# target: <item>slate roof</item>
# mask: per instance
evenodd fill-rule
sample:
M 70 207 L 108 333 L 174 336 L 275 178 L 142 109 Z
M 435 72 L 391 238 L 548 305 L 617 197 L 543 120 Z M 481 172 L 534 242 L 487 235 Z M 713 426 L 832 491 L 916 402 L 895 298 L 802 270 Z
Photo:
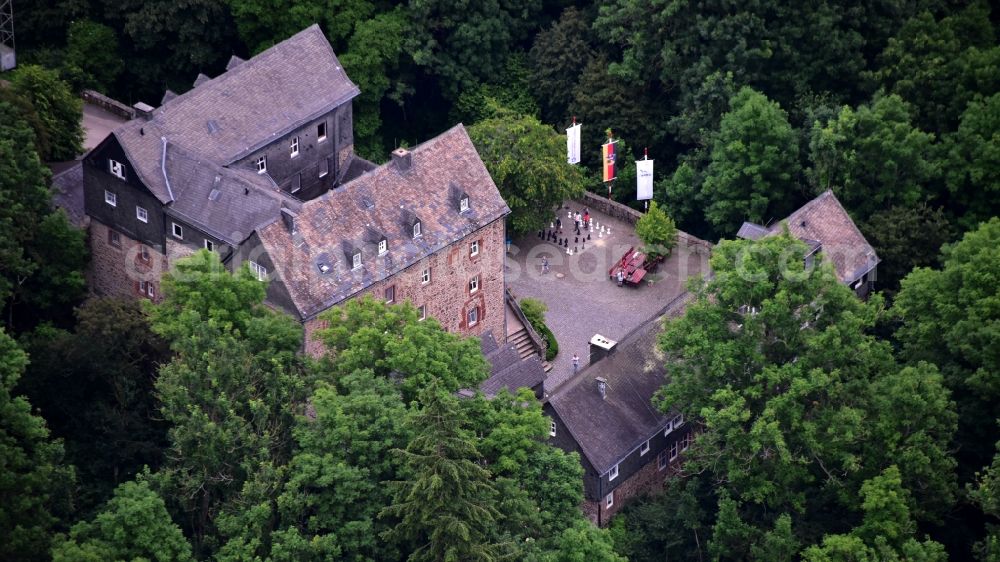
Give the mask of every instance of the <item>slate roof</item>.
M 161 162 L 163 156 L 162 139 L 197 154 L 206 161 L 223 166 L 242 158 L 290 131 L 359 95 L 359 89 L 348 77 L 318 25 L 313 25 L 246 61 L 230 65 L 229 71 L 209 80 L 201 74 L 194 89 L 167 100 L 147 118 L 134 119 L 113 132 L 144 182 L 163 203 L 173 200 L 162 177 Z
M 522 360 L 515 346 L 508 344 L 499 346 L 490 333 L 486 333 L 481 340 L 481 347 L 484 355 L 491 365 L 491 376 L 480 384 L 479 389 L 488 397 L 493 397 L 504 389 L 513 393 L 518 389 L 523 387 L 531 389 L 541 384 L 545 378 L 544 368 L 538 356 L 534 355 Z
M 604 474 L 636 448 L 660 431 L 671 417 L 660 412 L 652 403 L 653 396 L 666 381 L 665 357 L 657 345 L 664 319 L 680 316 L 693 297 L 693 293 L 684 293 L 667 305 L 659 316 L 640 326 L 620 341 L 611 355 L 583 369 L 575 376 L 551 392 L 548 401 L 598 474 Z M 607 382 L 606 398 L 602 398 L 597 388 L 596 377 L 603 377 Z
M 214 166 L 179 146 L 167 144 L 166 173 L 175 196 L 174 204 L 166 208 L 167 213 L 185 220 L 202 230 L 231 245 L 237 245 L 244 241 L 255 229 L 276 219 L 282 206 L 296 211 L 302 204 L 284 193 L 264 177 L 243 171 Z
M 393 162 L 387 163 L 315 199 L 304 203 L 297 217 L 294 237 L 281 221 L 258 230 L 262 242 L 301 317 L 307 319 L 375 283 L 442 249 L 476 230 L 505 216 L 509 211 L 463 126 L 459 124 L 438 136 L 412 149 L 410 167 L 404 172 Z M 470 195 L 470 209 L 461 213 L 451 195 L 453 186 L 458 186 Z M 363 266 L 352 270 L 351 256 L 357 248 L 362 251 Z M 377 251 L 378 238 L 385 236 L 389 250 L 381 257 Z M 414 220 L 421 221 L 421 236 L 413 239 L 411 227 Z M 329 268 L 327 274 L 320 271 L 320 262 Z
M 767 235 L 775 235 L 782 231 L 782 223 L 787 223 L 790 233 L 810 246 L 811 251 L 821 250 L 826 259 L 830 260 L 840 281 L 845 284 L 851 284 L 877 265 L 880 261 L 873 247 L 869 244 L 831 190 L 827 190 L 823 193 L 794 212 L 783 221 L 768 228 L 745 222 L 737 235 L 742 238 L 755 240 L 761 237 L 758 230 L 763 229 Z

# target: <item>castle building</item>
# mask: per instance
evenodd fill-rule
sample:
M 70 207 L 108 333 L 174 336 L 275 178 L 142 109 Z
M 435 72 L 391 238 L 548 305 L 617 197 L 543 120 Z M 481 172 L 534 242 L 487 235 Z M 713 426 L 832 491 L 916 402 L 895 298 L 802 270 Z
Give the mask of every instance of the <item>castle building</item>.
M 389 162 L 379 167 L 353 153 L 352 101 L 360 91 L 348 77 L 319 27 L 314 25 L 248 60 L 232 57 L 225 73 L 213 79 L 200 74 L 192 89 L 180 96 L 168 91 L 158 108 L 136 103 L 137 117 L 115 130 L 83 159 L 84 199 L 92 258 L 89 280 L 94 293 L 160 300 L 160 278 L 175 261 L 200 249 L 216 252 L 229 270 L 247 264 L 260 280 L 269 282 L 266 303 L 299 318 L 309 334 L 322 324 L 317 315 L 339 303 L 368 293 L 391 303 L 407 301 L 451 331 L 504 341 L 504 217 L 510 212 L 461 124 L 411 149 L 396 149 Z M 306 351 L 318 352 L 317 344 L 307 337 Z

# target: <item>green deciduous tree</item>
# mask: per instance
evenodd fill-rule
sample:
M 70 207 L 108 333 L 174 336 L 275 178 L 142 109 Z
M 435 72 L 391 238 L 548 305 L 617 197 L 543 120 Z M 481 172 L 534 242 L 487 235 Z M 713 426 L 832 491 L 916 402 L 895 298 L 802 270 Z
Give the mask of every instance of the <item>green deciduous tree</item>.
M 947 152 L 945 163 L 945 176 L 950 195 L 950 201 L 960 206 L 956 211 L 965 226 L 971 227 L 994 216 L 1000 215 L 1000 140 L 1000 92 L 990 97 L 971 101 L 962 115 L 958 130 L 945 138 L 945 148 Z
M 468 129 L 470 137 L 511 211 L 509 226 L 516 233 L 525 233 L 540 229 L 551 221 L 553 211 L 565 200 L 581 193 L 583 188 L 583 176 L 580 169 L 566 164 L 565 141 L 563 137 L 533 117 L 510 115 L 504 115 L 477 123 Z
M 955 238 L 954 230 L 941 208 L 934 209 L 923 202 L 912 207 L 896 206 L 876 212 L 867 221 L 859 226 L 866 238 L 874 247 L 881 261 L 878 266 L 878 287 L 887 296 L 894 296 L 903 277 L 916 267 L 925 267 L 937 265 L 941 247 Z
M 73 472 L 62 465 L 63 450 L 61 442 L 51 439 L 43 418 L 31 413 L 31 406 L 25 398 L 14 394 L 15 388 L 29 359 L 4 330 L 0 328 L 0 537 L 0 560 L 44 560 L 48 551 L 49 532 L 56 519 L 53 514 L 57 504 L 72 486 Z
M 56 562 L 102 562 L 110 560 L 144 560 L 168 562 L 181 562 L 191 560 L 191 547 L 176 524 L 171 519 L 163 500 L 143 478 L 133 482 L 125 482 L 116 488 L 114 495 L 93 519 L 75 524 L 67 537 L 60 536 L 55 539 L 52 550 L 52 559 Z
M 66 83 L 59 79 L 57 72 L 32 65 L 24 65 L 18 67 L 11 80 L 13 91 L 31 103 L 45 129 L 49 142 L 50 152 L 39 155 L 43 161 L 58 161 L 73 160 L 83 152 L 82 101 L 74 95 Z
M 642 216 L 636 224 L 636 234 L 645 245 L 644 250 L 651 258 L 670 256 L 677 239 L 677 228 L 670 216 L 653 201 L 650 204 L 648 212 Z
M 769 100 L 762 94 L 749 88 L 742 88 L 730 101 L 729 111 L 722 117 L 718 134 L 713 137 L 709 161 L 702 186 L 702 196 L 705 203 L 705 216 L 720 236 L 733 236 L 743 221 L 763 222 L 786 215 L 794 207 L 798 197 L 799 168 L 796 138 L 785 113 L 777 103 Z
M 940 176 L 933 144 L 934 135 L 917 130 L 911 123 L 911 117 L 907 104 L 897 95 L 878 97 L 873 103 L 861 106 L 854 110 L 844 106 L 837 118 L 826 123 L 814 123 L 810 146 L 812 166 L 809 176 L 817 191 L 832 189 L 854 217 L 864 220 L 876 211 L 894 205 L 914 205 L 928 194 L 927 184 Z
M 365 21 L 374 13 L 374 4 L 368 0 L 308 0 L 295 2 L 290 5 L 282 0 L 226 0 L 231 10 L 242 40 L 255 53 L 265 49 L 291 36 L 312 24 L 319 23 L 335 48 L 342 47 L 354 28 L 355 23 Z
M 68 31 L 65 64 L 79 69 L 88 75 L 92 81 L 88 86 L 103 92 L 109 92 L 124 68 L 117 37 L 113 29 L 105 25 L 84 19 L 71 22 Z
M 580 77 L 580 69 L 587 67 L 590 61 L 595 55 L 590 30 L 591 23 L 583 11 L 571 6 L 563 11 L 558 20 L 550 27 L 541 31 L 536 35 L 530 53 L 533 87 L 542 109 L 542 116 L 545 121 L 559 125 L 563 124 L 576 108 L 571 108 L 574 90 Z
M 457 400 L 436 383 L 431 383 L 420 393 L 421 407 L 406 419 L 405 427 L 414 434 L 405 451 L 400 451 L 408 477 L 390 482 L 394 501 L 379 514 L 398 522 L 383 534 L 386 539 L 407 541 L 413 546 L 409 561 L 437 561 L 470 559 L 493 560 L 497 558 L 497 547 L 491 540 L 494 522 L 501 518 L 501 513 L 495 507 L 498 491 L 490 479 L 490 472 L 479 464 L 481 458 L 472 435 L 463 429 Z
M 895 464 L 908 495 L 906 506 L 917 521 L 936 521 L 950 508 L 955 496 L 954 463 L 947 449 L 957 421 L 954 406 L 935 366 L 923 362 L 904 367 L 895 363 L 890 346 L 868 334 L 882 310 L 878 298 L 864 304 L 837 280 L 829 263 L 808 271 L 804 266 L 805 245 L 786 234 L 757 241 L 723 241 L 713 252 L 711 264 L 716 277 L 701 286 L 683 318 L 667 322 L 662 341 L 672 378 L 662 391 L 664 409 L 679 408 L 704 427 L 685 463 L 687 473 L 705 472 L 712 482 L 721 482 L 712 536 L 715 551 L 725 558 L 745 557 L 769 535 L 776 547 L 794 540 L 803 545 L 817 543 L 823 534 L 838 533 L 845 521 L 859 520 L 864 509 L 858 498 L 864 482 Z M 794 518 L 790 533 L 777 523 L 782 513 Z

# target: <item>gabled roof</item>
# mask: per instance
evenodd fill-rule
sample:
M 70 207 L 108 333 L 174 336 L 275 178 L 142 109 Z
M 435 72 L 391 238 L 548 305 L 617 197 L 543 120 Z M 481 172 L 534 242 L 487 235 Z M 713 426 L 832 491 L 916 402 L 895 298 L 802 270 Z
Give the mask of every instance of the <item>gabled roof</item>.
M 348 77 L 318 25 L 312 26 L 246 61 L 231 65 L 226 72 L 213 79 L 200 75 L 195 88 L 174 97 L 165 96 L 162 104 L 147 118 L 136 118 L 117 129 L 114 133 L 143 181 L 162 202 L 167 203 L 171 200 L 161 172 L 162 139 L 196 154 L 205 161 L 220 166 L 231 164 L 288 132 L 348 101 L 358 95 L 359 89 Z
M 482 336 L 481 346 L 484 356 L 491 365 L 491 376 L 480 384 L 479 389 L 486 397 L 493 397 L 505 389 L 513 394 L 521 387 L 533 389 L 545 380 L 545 373 L 543 365 L 536 354 L 522 360 L 520 355 L 514 346 L 510 344 L 498 345 L 491 334 L 487 333 Z
M 282 223 L 273 223 L 259 230 L 262 243 L 301 316 L 309 318 L 375 283 L 463 238 L 474 231 L 505 216 L 509 211 L 463 126 L 459 125 L 412 149 L 410 167 L 403 172 L 393 161 L 378 167 L 318 198 L 304 203 L 296 221 L 295 239 Z M 463 213 L 449 202 L 449 185 L 453 181 L 471 196 L 470 209 Z M 365 233 L 372 229 L 387 236 L 388 252 L 379 256 L 374 245 L 365 243 Z M 355 270 L 344 252 L 346 246 L 362 250 L 363 266 Z M 421 236 L 414 239 L 408 226 L 415 219 L 421 222 Z M 318 259 L 330 268 L 327 273 L 320 273 Z
M 181 147 L 167 144 L 166 173 L 176 200 L 166 209 L 168 214 L 180 218 L 231 245 L 239 245 L 257 228 L 278 218 L 282 206 L 297 210 L 302 204 L 281 191 L 262 176 L 249 172 L 218 167 L 205 162 Z
M 603 474 L 663 428 L 670 418 L 652 404 L 653 395 L 667 382 L 666 358 L 658 348 L 658 338 L 664 319 L 682 315 L 693 293 L 684 293 L 673 301 L 655 318 L 640 326 L 621 341 L 609 356 L 587 367 L 551 392 L 548 401 L 598 474 Z M 599 376 L 607 381 L 606 398 L 601 398 L 596 380 Z
M 834 266 L 838 279 L 845 284 L 851 284 L 877 265 L 880 261 L 873 247 L 869 244 L 831 190 L 827 190 L 823 193 L 794 212 L 783 221 L 768 228 L 745 222 L 737 235 L 742 238 L 755 240 L 765 235 L 775 235 L 782 231 L 782 223 L 786 223 L 791 234 L 809 245 L 811 251 L 821 250 L 824 255 Z

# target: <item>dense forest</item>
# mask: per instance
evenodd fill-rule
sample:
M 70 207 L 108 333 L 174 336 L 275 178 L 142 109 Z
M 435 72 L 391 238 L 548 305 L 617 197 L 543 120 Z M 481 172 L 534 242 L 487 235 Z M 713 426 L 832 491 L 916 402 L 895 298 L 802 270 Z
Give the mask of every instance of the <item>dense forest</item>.
M 15 3 L 19 66 L 0 91 L 0 560 L 710 560 L 1000 560 L 1000 51 L 998 14 L 986 1 L 912 0 L 725 2 L 718 0 L 516 0 L 475 2 L 440 0 L 35 0 Z M 262 305 L 265 289 L 247 270 L 227 274 L 213 253 L 196 253 L 164 281 L 164 303 L 151 305 L 85 296 L 86 237 L 51 206 L 49 162 L 71 160 L 82 152 L 79 91 L 90 87 L 126 103 L 158 104 L 165 91 L 185 92 L 198 74 L 219 75 L 232 55 L 248 57 L 313 23 L 319 23 L 361 94 L 354 107 L 356 150 L 379 162 L 397 145 L 415 144 L 462 120 L 511 208 L 510 228 L 524 233 L 539 228 L 556 202 L 582 189 L 605 193 L 598 171 L 599 145 L 610 128 L 624 157 L 612 198 L 635 206 L 633 157 L 646 148 L 657 163 L 656 206 L 685 231 L 720 243 L 711 256 L 715 278 L 692 287 L 698 296 L 684 317 L 666 324 L 661 342 L 671 376 L 656 405 L 681 410 L 700 428 L 681 473 L 664 492 L 627 506 L 606 531 L 592 526 L 578 508 L 583 498 L 580 459 L 545 444 L 548 424 L 532 395 L 458 400 L 454 391 L 475 386 L 489 374 L 477 342 L 449 334 L 408 306 L 355 301 L 331 311 L 321 337 L 329 352 L 321 361 L 301 356 L 302 326 Z M 807 249 L 789 236 L 732 242 L 742 221 L 775 222 L 827 188 L 833 190 L 881 257 L 877 295 L 862 303 L 824 267 L 788 276 Z M 562 131 L 574 118 L 584 124 L 584 165 L 567 167 Z M 734 309 L 759 308 L 733 331 Z

